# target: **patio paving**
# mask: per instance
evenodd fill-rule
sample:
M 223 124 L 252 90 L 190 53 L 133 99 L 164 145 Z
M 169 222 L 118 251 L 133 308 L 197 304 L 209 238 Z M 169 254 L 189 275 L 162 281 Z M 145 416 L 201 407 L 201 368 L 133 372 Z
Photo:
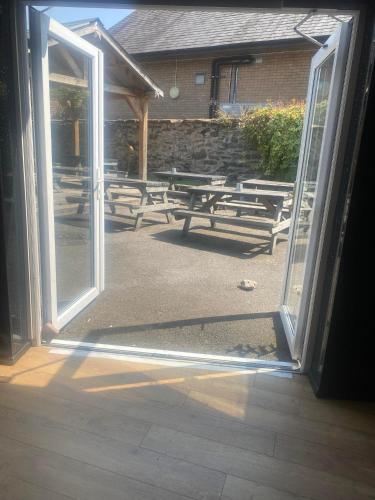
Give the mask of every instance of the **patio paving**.
M 290 355 L 278 313 L 287 245 L 287 237 L 281 236 L 273 256 L 267 254 L 268 241 L 254 237 L 249 237 L 244 228 L 230 228 L 218 225 L 217 229 L 210 229 L 206 221 L 197 220 L 187 238 L 181 238 L 182 221 L 166 224 L 164 215 L 152 214 L 151 218 L 145 218 L 141 229 L 135 233 L 131 224 L 127 224 L 115 217 L 106 221 L 106 289 L 94 303 L 87 308 L 60 332 L 59 338 L 90 342 L 267 359 L 290 361 Z M 65 259 L 74 259 L 79 253 L 80 239 L 76 237 L 80 230 L 79 222 L 68 227 L 62 218 L 60 223 L 69 240 L 69 227 L 74 226 L 74 242 L 69 253 L 69 242 L 65 243 Z M 257 288 L 252 291 L 243 291 L 238 287 L 243 278 L 257 281 Z

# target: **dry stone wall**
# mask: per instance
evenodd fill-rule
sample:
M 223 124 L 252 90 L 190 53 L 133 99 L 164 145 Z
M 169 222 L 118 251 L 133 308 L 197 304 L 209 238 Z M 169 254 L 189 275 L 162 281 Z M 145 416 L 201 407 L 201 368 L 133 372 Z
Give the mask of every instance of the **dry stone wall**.
M 149 120 L 148 155 L 148 171 L 165 170 L 173 168 L 184 171 L 225 174 L 231 179 L 250 176 L 256 172 L 260 162 L 260 156 L 254 151 L 249 151 L 244 144 L 238 120 L 233 119 L 225 123 L 219 120 L 201 119 L 164 119 L 162 120 Z M 134 120 L 115 120 L 105 122 L 105 156 L 109 158 L 116 158 L 120 160 L 120 168 L 132 173 L 137 171 L 138 153 L 138 122 Z

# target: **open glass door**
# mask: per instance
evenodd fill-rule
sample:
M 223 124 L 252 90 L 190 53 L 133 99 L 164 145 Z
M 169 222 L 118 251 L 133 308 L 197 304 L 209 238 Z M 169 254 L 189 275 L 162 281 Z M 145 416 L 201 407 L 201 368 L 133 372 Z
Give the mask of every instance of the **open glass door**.
M 104 214 L 102 190 L 103 180 L 103 73 L 102 54 L 100 50 L 65 27 L 41 12 L 30 9 L 30 24 L 33 77 L 33 97 L 37 150 L 38 180 L 43 288 L 44 322 L 59 330 L 97 297 L 104 287 Z
M 316 53 L 312 60 L 305 117 L 297 177 L 293 216 L 290 235 L 286 270 L 283 289 L 281 308 L 281 317 L 293 359 L 301 359 L 304 342 L 308 333 L 308 318 L 313 296 L 313 278 L 318 266 L 317 257 L 328 185 L 331 170 L 338 118 L 340 108 L 351 29 L 351 23 L 342 23 L 339 28 Z

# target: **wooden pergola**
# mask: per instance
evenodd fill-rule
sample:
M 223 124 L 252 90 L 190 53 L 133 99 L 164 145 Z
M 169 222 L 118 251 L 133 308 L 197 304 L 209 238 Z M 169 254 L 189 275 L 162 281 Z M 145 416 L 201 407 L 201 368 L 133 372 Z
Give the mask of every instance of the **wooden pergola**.
M 139 144 L 138 165 L 139 179 L 147 180 L 147 153 L 148 131 L 148 104 L 150 97 L 163 97 L 163 91 L 141 70 L 137 64 L 102 25 L 99 19 L 85 21 L 68 24 L 69 29 L 99 48 L 103 52 L 104 60 L 104 89 L 107 99 L 116 99 L 125 100 L 131 109 L 139 123 Z M 54 67 L 50 73 L 50 81 L 59 84 L 69 85 L 80 88 L 88 88 L 88 82 L 84 67 L 78 59 L 61 44 L 51 41 L 50 46 L 56 45 L 56 50 L 54 57 Z M 75 154 L 79 155 L 79 119 L 74 122 L 73 140 Z

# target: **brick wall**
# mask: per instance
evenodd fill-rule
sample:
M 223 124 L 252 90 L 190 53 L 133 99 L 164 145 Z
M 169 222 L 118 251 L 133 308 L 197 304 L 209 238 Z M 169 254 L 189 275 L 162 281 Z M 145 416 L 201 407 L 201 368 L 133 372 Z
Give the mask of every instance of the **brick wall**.
M 180 96 L 176 99 L 170 99 L 169 94 L 170 88 L 175 85 L 175 80 L 176 60 L 146 63 L 141 64 L 142 68 L 158 85 L 164 92 L 164 98 L 155 99 L 151 99 L 149 107 L 150 118 L 208 118 L 208 105 L 210 97 L 211 73 L 211 60 L 196 60 L 192 61 L 180 60 L 177 63 L 177 85 L 180 90 Z M 134 117 L 126 102 L 123 101 L 107 102 L 107 110 L 106 117 L 109 119 L 128 119 Z M 205 83 L 202 85 L 195 85 L 195 73 L 205 73 Z
M 264 103 L 268 101 L 289 101 L 293 99 L 302 100 L 306 97 L 310 63 L 315 50 L 310 48 L 305 48 L 301 50 L 263 53 L 259 56 L 263 62 L 240 66 L 236 101 L 240 103 L 253 102 Z M 176 60 L 141 62 L 141 66 L 146 72 L 164 91 L 166 97 L 158 99 L 150 99 L 150 118 L 208 118 L 211 81 L 211 68 L 214 57 L 177 60 L 177 85 L 181 91 L 178 99 L 170 99 L 169 94 L 170 89 L 175 83 Z M 133 118 L 132 112 L 124 101 L 107 102 L 106 119 L 126 119 Z M 230 82 L 230 66 L 221 67 L 219 99 L 221 103 L 227 102 Z M 195 73 L 205 73 L 205 82 L 202 86 L 195 83 Z
M 306 97 L 311 57 L 311 52 L 299 52 L 295 53 L 269 54 L 261 56 L 261 62 L 239 66 L 236 100 L 237 103 L 277 101 L 304 100 Z M 219 97 L 220 103 L 228 102 L 229 89 L 230 85 L 230 66 L 222 66 L 220 76 L 220 90 Z

